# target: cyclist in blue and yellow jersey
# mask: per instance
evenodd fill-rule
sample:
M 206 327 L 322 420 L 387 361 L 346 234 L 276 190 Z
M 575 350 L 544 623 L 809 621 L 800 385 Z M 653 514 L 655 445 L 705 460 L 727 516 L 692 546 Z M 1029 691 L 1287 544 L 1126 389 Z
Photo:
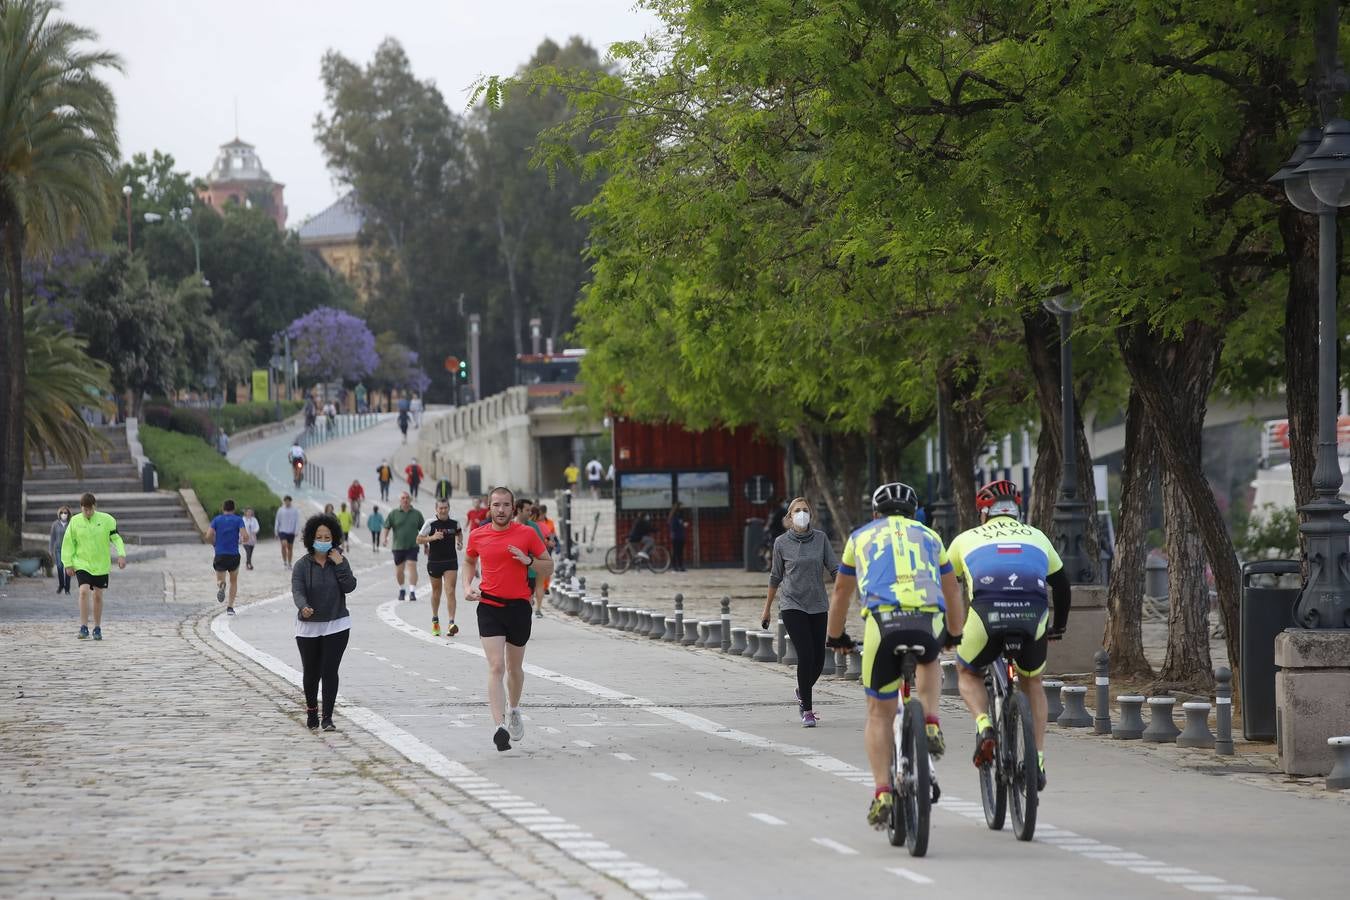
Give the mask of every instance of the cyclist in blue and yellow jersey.
M 974 761 L 977 767 L 992 761 L 996 744 L 982 672 L 1004 649 L 1005 635 L 1022 635 L 1022 647 L 1012 658 L 1031 708 L 1038 754 L 1040 789 L 1045 787 L 1044 740 L 1047 718 L 1047 704 L 1040 677 L 1047 659 L 1047 639 L 1062 635 L 1069 615 L 1070 587 L 1061 559 L 1045 534 L 1020 520 L 1021 495 L 1014 483 L 1002 479 L 982 487 L 976 497 L 982 524 L 955 537 L 949 551 L 955 573 L 963 579 L 971 607 L 957 651 L 960 693 L 976 721 L 977 737 Z M 1047 585 L 1053 593 L 1054 615 L 1050 624 Z
M 913 519 L 918 499 L 913 488 L 900 482 L 878 486 L 872 497 L 874 520 L 852 532 L 845 544 L 829 610 L 827 647 L 850 650 L 856 644 L 843 627 L 855 587 L 862 599 L 864 626 L 862 681 L 867 697 L 865 744 L 876 787 L 867 820 L 876 829 L 885 829 L 893 802 L 890 781 L 894 721 L 901 678 L 900 659 L 893 650 L 898 645 L 922 645 L 925 649 L 916 671 L 917 690 L 925 713 L 928 748 L 933 758 L 940 758 L 946 748 L 937 715 L 942 674 L 937 660 L 941 648 L 960 639 L 964 616 L 960 589 L 939 535 Z

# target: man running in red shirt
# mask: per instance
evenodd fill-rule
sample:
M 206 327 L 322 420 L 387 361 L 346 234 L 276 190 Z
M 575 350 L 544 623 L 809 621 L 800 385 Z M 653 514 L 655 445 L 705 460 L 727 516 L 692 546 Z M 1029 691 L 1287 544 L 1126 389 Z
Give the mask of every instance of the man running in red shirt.
M 473 498 L 473 505 L 466 515 L 466 531 L 472 531 L 484 523 L 488 515 L 488 511 L 484 504 L 485 498 L 477 496 Z
M 489 668 L 488 700 L 495 727 L 493 742 L 499 751 L 510 750 L 510 741 L 523 739 L 524 727 L 519 708 L 524 678 L 523 659 L 532 624 L 532 595 L 525 572 L 532 566 L 541 578 L 552 574 L 553 564 L 537 531 L 515 521 L 515 497 L 507 487 L 497 487 L 489 495 L 489 525 L 471 530 L 464 553 L 469 570 L 465 600 L 478 603 L 477 614 L 479 636 Z M 505 703 L 509 696 L 509 714 Z
M 347 493 L 349 503 L 349 507 L 353 516 L 353 527 L 359 527 L 361 522 L 361 516 L 360 516 L 362 504 L 365 498 L 364 489 L 358 479 L 353 479 L 352 483 L 349 487 Z

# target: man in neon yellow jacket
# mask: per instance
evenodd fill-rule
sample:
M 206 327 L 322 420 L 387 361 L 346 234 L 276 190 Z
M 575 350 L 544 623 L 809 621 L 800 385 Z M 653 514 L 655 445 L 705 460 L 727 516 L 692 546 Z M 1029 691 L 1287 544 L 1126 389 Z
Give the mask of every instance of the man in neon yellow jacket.
M 114 516 L 96 510 L 96 498 L 91 492 L 81 496 L 81 514 L 74 517 L 67 528 L 62 543 L 61 557 L 68 574 L 76 576 L 79 586 L 79 599 L 81 622 L 78 638 L 84 640 L 91 636 L 88 628 L 91 600 L 94 625 L 92 636 L 94 640 L 102 640 L 101 619 L 103 591 L 107 587 L 110 568 L 110 548 L 115 547 L 118 554 L 118 567 L 123 570 L 126 564 L 125 547 Z

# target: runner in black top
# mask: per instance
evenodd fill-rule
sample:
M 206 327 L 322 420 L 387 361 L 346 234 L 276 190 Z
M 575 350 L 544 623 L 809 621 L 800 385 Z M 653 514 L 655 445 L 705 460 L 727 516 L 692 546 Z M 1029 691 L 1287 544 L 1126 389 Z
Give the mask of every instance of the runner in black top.
M 449 620 L 445 630 L 446 637 L 454 637 L 460 631 L 455 622 L 458 561 L 458 551 L 463 549 L 464 534 L 458 522 L 450 517 L 447 499 L 436 500 L 434 518 L 425 522 L 416 538 L 417 543 L 427 547 L 427 570 L 431 583 L 432 634 L 438 636 L 442 633 L 438 615 L 443 583 L 445 588 L 446 607 Z

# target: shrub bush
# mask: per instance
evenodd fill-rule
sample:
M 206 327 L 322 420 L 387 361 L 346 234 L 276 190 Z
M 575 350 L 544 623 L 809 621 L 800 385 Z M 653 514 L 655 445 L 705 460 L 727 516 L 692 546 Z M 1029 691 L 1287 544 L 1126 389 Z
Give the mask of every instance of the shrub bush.
M 275 404 L 270 402 L 252 403 L 227 404 L 218 409 L 210 410 L 212 419 L 230 435 L 239 430 L 275 422 Z M 281 406 L 283 417 L 288 417 L 299 411 L 303 404 L 301 401 L 282 401 Z
M 217 409 L 173 406 L 165 401 L 146 403 L 142 409 L 142 420 L 145 425 L 194 436 L 214 445 L 217 427 L 222 428 L 231 435 L 240 430 L 275 421 L 275 403 L 263 403 L 227 404 Z M 281 405 L 284 418 L 299 411 L 303 404 L 301 401 L 283 401 Z
M 261 526 L 260 536 L 271 536 L 275 513 L 281 501 L 263 481 L 235 466 L 200 439 L 191 435 L 176 433 L 152 426 L 145 426 L 140 431 L 143 448 L 158 470 L 161 487 L 166 489 L 193 488 L 209 517 L 218 514 L 224 499 L 234 498 L 240 513 L 247 507 L 253 508 Z

